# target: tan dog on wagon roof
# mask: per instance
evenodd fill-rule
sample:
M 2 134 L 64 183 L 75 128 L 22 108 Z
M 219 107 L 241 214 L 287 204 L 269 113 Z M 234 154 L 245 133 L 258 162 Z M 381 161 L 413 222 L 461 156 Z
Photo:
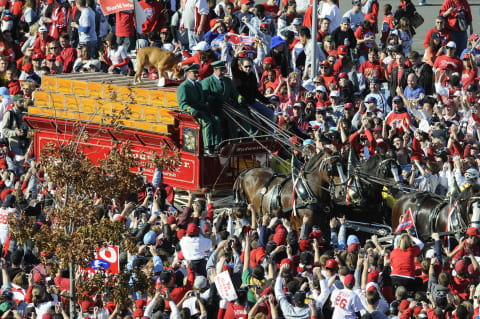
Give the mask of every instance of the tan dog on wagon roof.
M 179 79 L 181 74 L 182 69 L 177 67 L 177 66 L 181 59 L 173 54 L 172 52 L 156 47 L 149 46 L 151 47 L 145 47 L 141 49 L 137 52 L 137 69 L 136 73 L 134 77 L 134 84 L 141 83 L 141 76 L 144 69 L 146 67 L 152 66 L 156 68 L 159 75 L 159 79 L 158 86 L 164 86 L 166 78 L 169 74 L 167 73 L 173 74 L 173 79 Z

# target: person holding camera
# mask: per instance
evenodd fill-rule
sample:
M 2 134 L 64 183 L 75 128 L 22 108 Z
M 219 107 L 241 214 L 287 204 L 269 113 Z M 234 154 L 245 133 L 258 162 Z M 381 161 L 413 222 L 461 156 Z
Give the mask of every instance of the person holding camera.
M 28 147 L 28 139 L 27 135 L 28 131 L 28 127 L 23 120 L 24 112 L 26 111 L 23 96 L 20 94 L 13 96 L 14 106 L 10 111 L 6 112 L 3 118 L 1 126 L 2 136 L 7 138 L 10 150 L 14 152 L 16 155 L 21 156 L 25 155 L 25 153 Z

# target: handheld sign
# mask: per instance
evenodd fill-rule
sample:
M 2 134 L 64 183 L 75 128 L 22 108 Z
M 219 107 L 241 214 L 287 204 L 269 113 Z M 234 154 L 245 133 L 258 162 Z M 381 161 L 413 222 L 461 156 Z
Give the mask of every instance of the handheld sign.
M 109 268 L 110 268 L 110 263 L 104 260 L 100 259 L 94 259 L 94 260 L 90 262 L 90 268 L 94 269 L 95 270 L 105 270 Z

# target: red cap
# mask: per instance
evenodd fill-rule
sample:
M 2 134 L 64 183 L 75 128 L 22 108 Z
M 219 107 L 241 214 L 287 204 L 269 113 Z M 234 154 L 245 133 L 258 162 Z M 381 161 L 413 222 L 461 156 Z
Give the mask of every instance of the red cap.
M 169 33 L 169 29 L 167 28 L 162 28 L 160 32 L 163 33 Z
M 353 109 L 354 108 L 352 103 L 345 103 L 344 105 L 344 109 Z
M 308 238 L 311 239 L 317 239 L 319 241 L 322 239 L 323 235 L 322 231 L 320 230 L 314 230 L 316 231 L 312 231 L 309 235 Z
M 477 228 L 475 227 L 471 227 L 467 229 L 466 234 L 466 235 L 475 236 L 480 236 L 480 234 Z
M 368 273 L 368 277 L 367 281 L 368 283 L 371 282 L 378 282 L 379 276 L 379 272 L 376 270 L 372 270 L 372 271 Z
M 348 78 L 348 76 L 346 72 L 342 72 L 338 75 L 338 79 L 344 78 Z
M 194 223 L 190 223 L 187 227 L 187 231 L 186 231 L 188 235 L 197 235 L 199 234 L 199 230 L 198 226 Z
M 46 57 L 47 60 L 56 60 L 56 56 L 53 54 L 48 54 Z
M 347 47 L 344 45 L 340 45 L 339 47 L 338 45 L 337 52 L 338 54 L 347 55 L 348 53 Z
M 458 274 L 458 272 L 462 272 L 464 273 L 468 270 L 467 265 L 465 261 L 466 260 L 460 259 L 455 264 L 455 270 Z
M 169 216 L 167 219 L 169 225 L 177 224 L 176 223 L 176 218 L 173 216 Z
M 269 26 L 267 23 L 261 23 L 260 26 L 260 28 L 267 28 L 268 30 Z
M 350 274 L 349 274 L 345 276 L 344 285 L 346 286 L 351 284 L 352 285 L 356 284 L 355 283 L 355 279 L 354 275 Z
M 293 136 L 289 139 L 291 144 L 291 145 L 295 145 L 299 144 L 299 140 L 298 137 L 294 136 Z
M 266 57 L 263 61 L 264 64 L 269 64 L 274 65 L 275 63 L 274 59 L 271 57 Z
M 36 53 L 32 55 L 32 58 L 33 60 L 38 59 L 43 59 L 43 55 L 38 53 Z
M 280 225 L 278 225 L 275 231 L 275 233 L 273 237 L 273 242 L 274 240 L 277 244 L 278 245 L 286 245 L 287 243 L 287 232 L 285 228 L 284 228 Z
M 179 240 L 185 236 L 186 232 L 184 229 L 181 229 L 177 231 L 177 236 L 178 240 Z
M 444 103 L 445 106 L 455 106 L 455 104 L 453 100 L 449 99 L 447 99 Z
M 338 264 L 335 259 L 329 259 L 328 261 L 327 259 L 326 265 L 325 267 L 329 269 L 337 270 L 336 269 L 338 268 Z
M 329 66 L 330 65 L 328 61 L 326 60 L 323 61 L 319 64 L 321 65 L 325 65 Z
M 241 4 L 248 4 L 252 2 L 251 0 L 241 0 Z
M 184 257 L 183 251 L 179 251 L 177 254 L 177 258 L 178 260 L 182 260 L 186 259 Z
M 292 260 L 288 258 L 285 258 L 281 260 L 280 267 L 286 264 L 290 265 L 289 266 L 289 270 L 292 270 L 293 268 L 293 260 Z
M 406 300 L 402 300 L 399 305 L 398 308 L 399 311 L 403 312 L 408 309 L 409 305 L 410 305 L 410 301 L 409 301 L 405 299 Z
M 469 40 L 470 41 L 476 40 L 480 38 L 479 37 L 478 35 L 474 33 L 475 34 L 470 35 Z
M 33 67 L 32 63 L 28 62 L 29 63 L 25 63 L 22 68 L 23 71 L 28 72 L 33 72 Z
M 348 252 L 358 252 L 360 248 L 361 244 L 358 242 L 354 243 L 353 243 L 348 246 L 347 251 Z

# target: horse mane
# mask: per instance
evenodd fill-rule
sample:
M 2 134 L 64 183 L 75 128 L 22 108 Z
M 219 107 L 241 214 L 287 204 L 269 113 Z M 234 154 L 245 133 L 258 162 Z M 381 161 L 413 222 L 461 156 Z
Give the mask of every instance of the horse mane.
M 360 166 L 362 173 L 367 173 L 370 175 L 375 175 L 377 169 L 381 162 L 390 158 L 390 157 L 386 156 L 382 154 L 377 154 L 373 156 L 372 156 L 367 160 L 361 163 Z
M 315 155 L 305 164 L 305 168 L 304 171 L 308 172 L 314 169 L 315 169 L 318 164 L 319 160 L 326 154 L 323 152 L 322 152 Z

